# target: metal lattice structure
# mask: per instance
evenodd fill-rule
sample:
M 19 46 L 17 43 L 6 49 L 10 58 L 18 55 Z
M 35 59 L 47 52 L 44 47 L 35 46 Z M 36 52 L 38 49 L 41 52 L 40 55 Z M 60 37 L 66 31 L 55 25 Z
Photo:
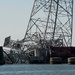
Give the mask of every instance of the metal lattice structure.
M 34 0 L 34 2 L 32 10 L 30 17 L 30 18 L 24 39 L 15 41 L 16 40 L 11 40 L 10 36 L 5 38 L 4 45 L 4 47 L 6 47 L 10 48 L 10 52 L 9 55 L 13 61 L 13 63 L 29 63 L 31 55 L 32 56 L 40 56 L 40 59 L 42 55 L 44 59 L 46 56 L 47 58 L 47 54 L 48 52 L 50 56 L 48 56 L 49 59 L 52 54 L 52 51 L 51 46 L 65 49 L 62 47 L 66 46 L 67 47 L 71 46 L 72 42 L 72 36 L 73 20 L 73 0 Z M 58 54 L 59 56 L 60 52 L 58 52 Z M 56 53 L 57 53 L 57 52 L 53 52 Z M 69 51 L 68 53 L 70 53 Z
M 26 32 L 25 36 L 23 40 L 25 42 L 30 42 L 28 41 L 35 42 L 37 43 L 40 39 L 45 40 L 46 40 L 50 41 L 50 45 L 55 46 L 71 46 L 72 42 L 72 35 L 73 19 L 73 0 L 35 0 L 33 6 L 30 18 Z

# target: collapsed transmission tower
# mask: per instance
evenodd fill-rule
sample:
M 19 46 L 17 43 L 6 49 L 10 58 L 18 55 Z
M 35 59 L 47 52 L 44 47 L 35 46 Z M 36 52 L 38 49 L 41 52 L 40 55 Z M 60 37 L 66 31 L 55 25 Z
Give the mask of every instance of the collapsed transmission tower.
M 60 46 L 58 47 L 63 46 L 71 46 L 72 42 L 72 36 L 73 20 L 73 0 L 35 0 L 33 6 L 32 11 L 30 17 L 30 18 L 26 32 L 25 36 L 23 40 L 23 42 L 32 43 L 33 46 L 33 43 L 37 43 L 36 44 L 41 40 L 45 41 L 49 41 L 49 44 L 52 46 Z

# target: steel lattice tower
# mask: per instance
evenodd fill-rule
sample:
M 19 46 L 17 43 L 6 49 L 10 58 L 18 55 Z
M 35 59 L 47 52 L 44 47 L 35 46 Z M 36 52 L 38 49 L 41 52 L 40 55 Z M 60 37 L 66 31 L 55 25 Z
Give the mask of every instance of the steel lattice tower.
M 53 46 L 60 46 L 58 47 L 63 46 L 71 46 L 72 42 L 72 36 L 73 20 L 73 0 L 35 0 L 33 6 L 32 11 L 30 17 L 30 18 L 26 32 L 25 36 L 23 40 L 23 42 L 35 42 L 37 43 L 40 39 L 45 41 L 46 40 L 50 42 L 49 44 Z

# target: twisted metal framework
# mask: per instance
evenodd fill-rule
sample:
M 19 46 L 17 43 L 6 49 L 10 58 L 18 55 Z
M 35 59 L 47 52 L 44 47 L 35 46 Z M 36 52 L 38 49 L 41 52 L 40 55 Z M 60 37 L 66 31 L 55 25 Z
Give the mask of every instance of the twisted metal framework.
M 73 0 L 35 0 L 33 6 L 30 18 L 26 32 L 25 37 L 24 36 L 23 42 L 25 42 L 29 43 L 29 42 L 33 44 L 34 41 L 36 44 L 37 44 L 39 40 L 48 41 L 50 42 L 48 43 L 52 46 L 60 46 L 58 47 L 63 46 L 71 46 L 72 42 L 72 35 L 73 19 Z
M 58 47 L 65 46 L 71 46 L 72 42 L 72 36 L 73 20 L 73 0 L 35 0 L 33 6 L 32 11 L 30 17 L 30 18 L 26 32 L 24 39 L 20 41 L 18 39 L 17 41 L 11 40 L 10 36 L 5 38 L 4 47 L 8 47 L 12 49 L 9 50 L 11 50 L 10 54 L 9 54 L 11 58 L 13 55 L 14 61 L 13 59 L 14 63 L 27 63 L 29 62 L 29 58 L 32 56 L 34 56 L 34 52 L 38 53 L 39 55 L 43 55 L 44 57 L 46 54 L 47 49 L 50 53 L 51 55 L 51 51 L 50 46 Z M 17 52 L 13 53 L 12 51 L 14 50 Z M 37 52 L 38 49 L 41 52 L 39 53 Z

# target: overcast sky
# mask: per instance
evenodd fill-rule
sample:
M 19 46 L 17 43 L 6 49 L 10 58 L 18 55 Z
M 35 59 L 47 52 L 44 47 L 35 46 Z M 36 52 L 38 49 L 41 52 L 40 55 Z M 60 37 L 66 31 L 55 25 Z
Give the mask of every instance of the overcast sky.
M 34 0 L 0 0 L 0 45 L 3 45 L 4 39 L 5 37 L 9 36 L 13 37 L 11 38 L 15 40 L 24 38 L 24 37 L 28 23 L 30 16 L 30 15 L 32 8 Z M 75 25 L 74 27 L 75 23 L 74 22 L 73 26 L 74 30 L 73 28 L 73 44 L 75 47 Z M 75 11 L 75 6 L 74 7 L 74 13 Z M 75 13 L 74 16 L 75 18 Z M 75 5 L 75 3 L 73 4 Z M 75 19 L 74 20 L 75 22 Z

